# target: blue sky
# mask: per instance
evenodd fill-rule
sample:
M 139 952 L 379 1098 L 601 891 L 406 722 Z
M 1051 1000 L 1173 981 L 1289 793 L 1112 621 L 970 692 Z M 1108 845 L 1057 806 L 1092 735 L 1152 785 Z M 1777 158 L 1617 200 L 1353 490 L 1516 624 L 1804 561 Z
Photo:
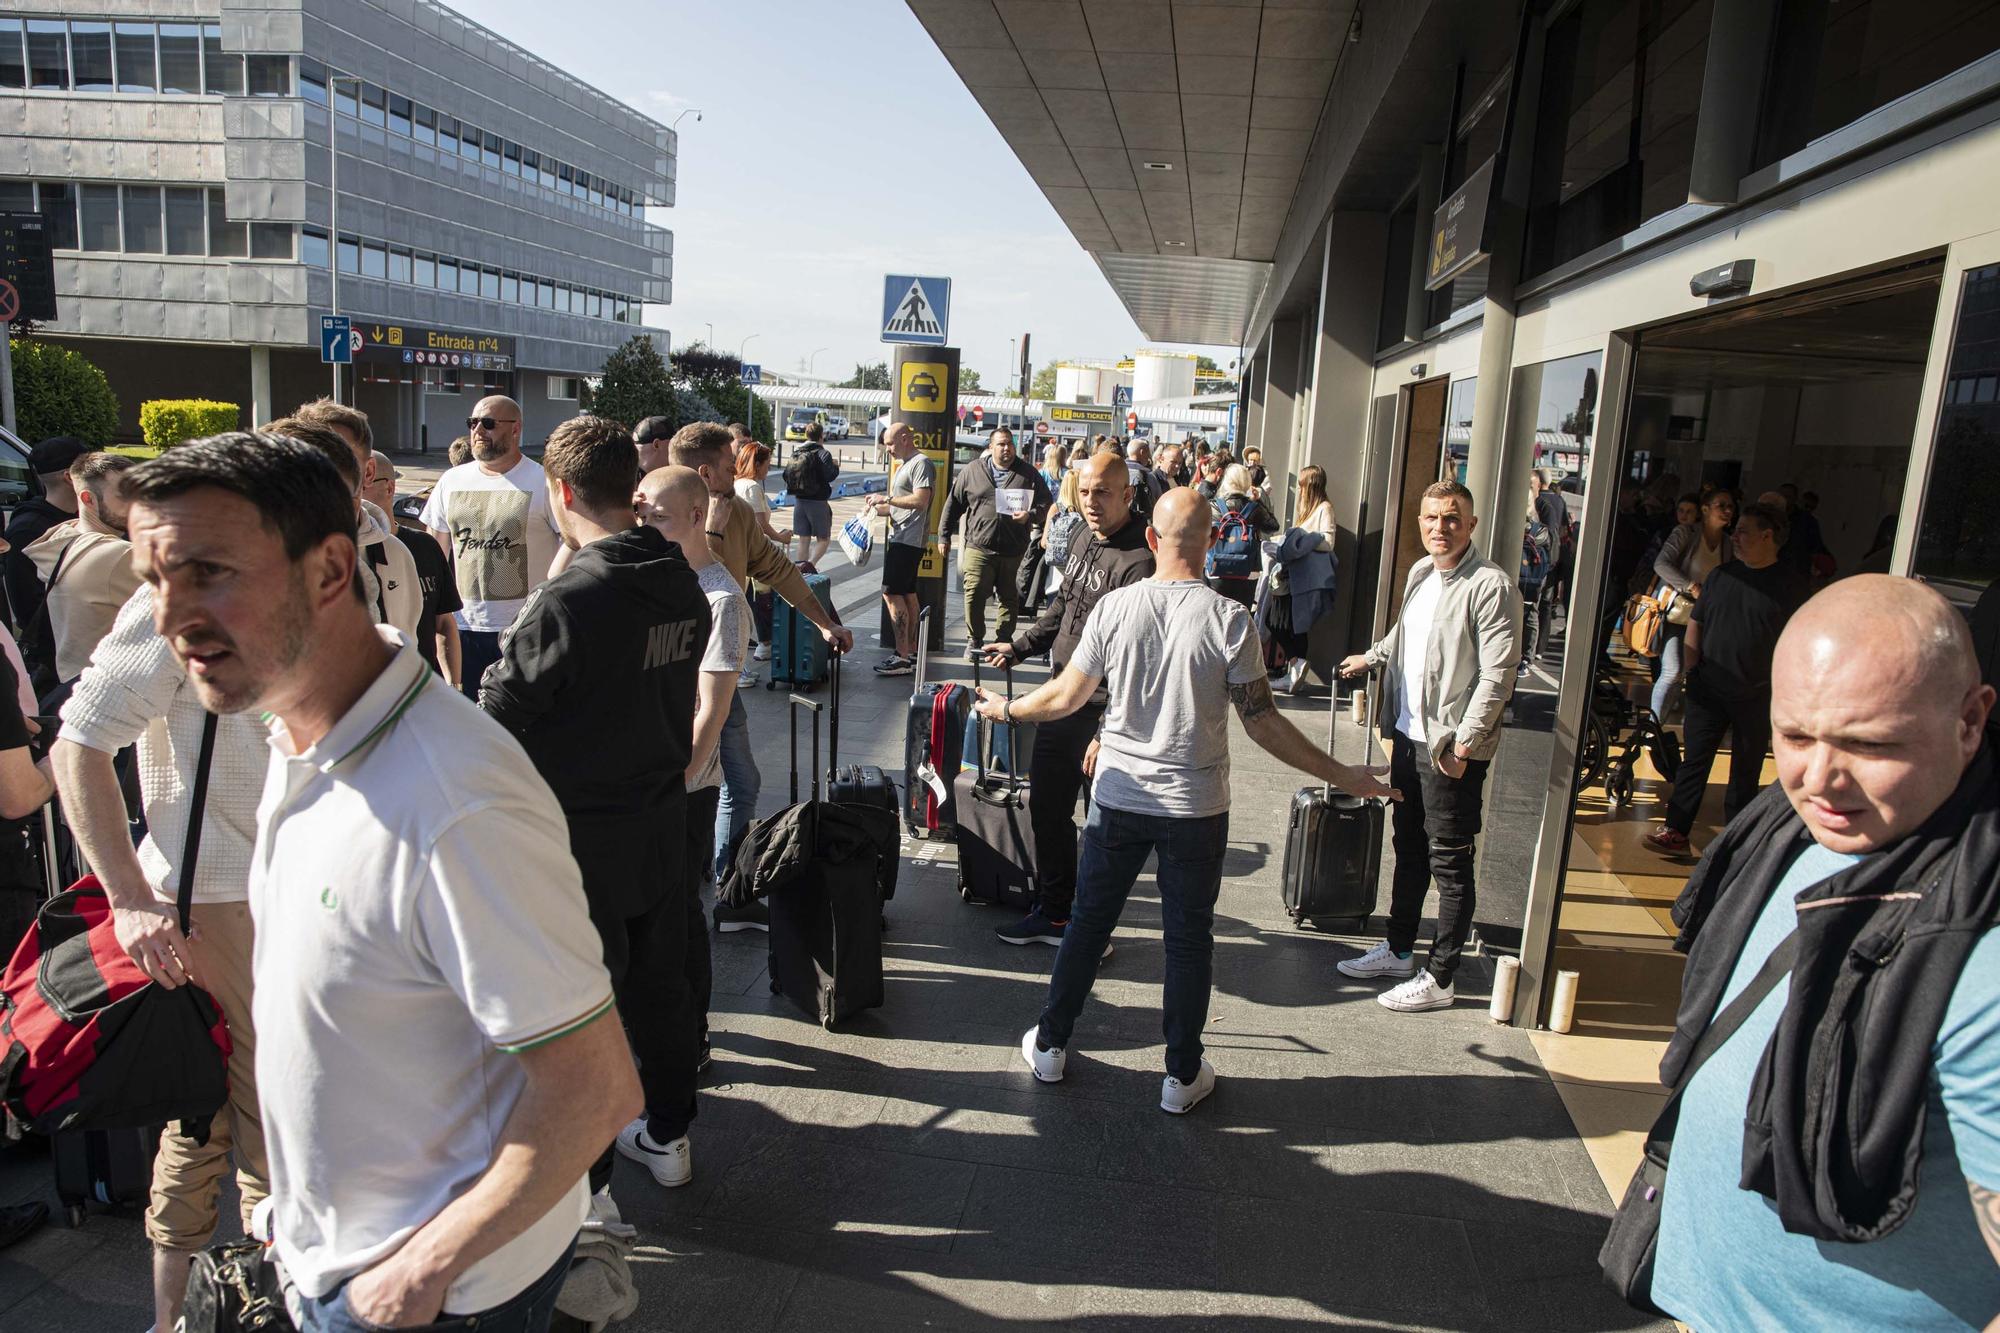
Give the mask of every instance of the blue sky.
M 752 334 L 745 357 L 778 372 L 795 371 L 819 348 L 812 368 L 844 376 L 856 362 L 884 359 L 890 350 L 879 342 L 882 277 L 890 271 L 952 277 L 951 333 L 964 358 L 992 386 L 1004 373 L 1010 340 L 1031 331 L 1035 363 L 1123 355 L 1144 341 L 1095 265 L 1078 245 L 902 0 L 447 0 L 467 16 L 667 124 L 689 107 L 702 110 L 681 120 L 676 208 L 656 214 L 675 234 L 674 302 L 648 309 L 648 322 L 671 329 L 676 346 L 702 339 L 734 352 Z M 1206 349 L 1226 366 L 1236 349 Z

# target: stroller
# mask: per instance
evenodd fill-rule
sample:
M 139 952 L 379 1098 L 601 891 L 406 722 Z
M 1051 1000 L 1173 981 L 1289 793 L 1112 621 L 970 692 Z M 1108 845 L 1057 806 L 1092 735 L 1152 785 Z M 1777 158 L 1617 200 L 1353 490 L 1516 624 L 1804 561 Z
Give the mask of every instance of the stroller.
M 1679 738 L 1665 728 L 1649 707 L 1632 701 L 1608 671 L 1602 668 L 1593 679 L 1593 691 L 1577 762 L 1579 790 L 1602 780 L 1609 808 L 1614 812 L 1630 804 L 1634 793 L 1634 767 L 1639 754 L 1646 753 L 1663 779 L 1671 783 L 1682 759 Z

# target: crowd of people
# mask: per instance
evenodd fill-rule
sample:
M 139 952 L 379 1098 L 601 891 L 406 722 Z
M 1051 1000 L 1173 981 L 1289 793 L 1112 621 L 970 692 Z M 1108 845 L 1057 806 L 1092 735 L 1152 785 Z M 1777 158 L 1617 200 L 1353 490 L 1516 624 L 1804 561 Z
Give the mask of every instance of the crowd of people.
M 437 480 L 414 523 L 396 517 L 396 473 L 358 409 L 320 399 L 260 428 L 183 444 L 144 464 L 55 439 L 33 451 L 44 495 L 16 509 L 1 570 L 17 635 L 0 636 L 0 818 L 21 819 L 59 792 L 65 823 L 111 904 L 117 944 L 160 987 L 201 986 L 229 1023 L 229 1099 L 205 1134 L 162 1136 L 146 1218 L 157 1328 L 175 1327 L 195 1257 L 216 1232 L 218 1182 L 234 1170 L 245 1232 L 269 1240 L 306 1331 L 430 1325 L 541 1329 L 575 1292 L 589 1237 L 622 1226 L 608 1188 L 619 1155 L 668 1189 L 692 1180 L 711 994 L 710 932 L 769 929 L 762 904 L 705 907 L 759 808 L 761 785 L 741 691 L 772 635 L 758 595 L 784 601 L 840 654 L 855 638 L 805 580 L 831 529 L 830 511 L 800 509 L 781 531 L 763 500 L 771 452 L 739 427 L 570 418 L 529 458 L 518 403 L 492 396 L 467 418 L 466 457 Z M 1729 818 L 1676 908 L 1691 964 L 1665 1073 L 1696 1136 L 1671 1169 L 1653 1299 L 1701 1328 L 1746 1327 L 1823 1287 L 1890 1327 L 1971 1311 L 1992 1289 L 1973 1231 L 2000 1257 L 2000 1105 L 1991 1094 L 2000 962 L 1987 943 L 2000 892 L 2000 791 L 1985 727 L 1994 700 L 1963 619 L 1931 590 L 1882 575 L 1827 582 L 1802 495 L 1737 504 L 1725 489 L 1698 496 L 1656 543 L 1613 545 L 1689 596 L 1660 677 L 1685 695 L 1688 749 L 1656 847 L 1683 851 L 1723 733 L 1734 732 Z M 1413 518 L 1423 546 L 1382 639 L 1326 663 L 1329 676 L 1372 679 L 1387 765 L 1339 763 L 1277 709 L 1273 681 L 1297 689 L 1335 585 L 1340 530 L 1325 472 L 1302 468 L 1294 496 L 1272 495 L 1256 452 L 1108 440 L 1027 460 L 1006 430 L 948 479 L 897 422 L 883 432 L 889 484 L 864 505 L 888 520 L 881 585 L 894 650 L 875 672 L 909 675 L 919 652 L 918 577 L 943 487 L 942 554 L 959 543 L 968 655 L 998 668 L 1046 656 L 1048 681 L 1020 697 L 977 691 L 983 720 L 1037 725 L 1026 767 L 1036 857 L 1033 908 L 998 939 L 1058 948 L 1044 1004 L 1018 1049 L 1035 1080 L 1057 1082 L 1134 882 L 1155 856 L 1164 936 L 1162 1111 L 1185 1115 L 1218 1087 L 1203 1041 L 1231 806 L 1229 717 L 1276 759 L 1344 793 L 1391 802 L 1393 875 L 1385 939 L 1337 965 L 1397 1014 L 1450 1008 L 1477 903 L 1475 846 L 1505 708 L 1548 613 L 1499 552 L 1481 550 L 1473 495 L 1453 480 L 1428 486 Z M 1847 1049 L 1837 1095 L 1870 1114 L 1814 1139 L 1809 1053 Z M 1567 580 L 1575 542 L 1540 476 L 1527 521 L 1549 533 L 1547 581 Z M 174 912 L 196 802 L 206 813 L 187 931 Z M 813 439 L 786 471 L 829 488 L 840 465 Z M 60 729 L 38 765 L 28 718 L 55 714 Z M 1960 1207 L 1910 1208 L 1958 1176 Z M 1766 740 L 1776 749 L 1779 785 L 1757 791 Z M 1430 891 L 1439 903 L 1426 957 L 1416 956 Z M 1858 980 L 1836 966 L 1859 949 L 1874 961 Z M 1757 974 L 1790 964 L 1791 998 Z

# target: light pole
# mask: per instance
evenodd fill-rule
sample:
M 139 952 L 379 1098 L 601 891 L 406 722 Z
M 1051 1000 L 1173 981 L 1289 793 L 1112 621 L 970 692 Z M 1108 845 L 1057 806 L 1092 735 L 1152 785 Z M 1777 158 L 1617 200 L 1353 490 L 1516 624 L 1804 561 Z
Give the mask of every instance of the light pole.
M 708 332 L 708 339 L 705 345 L 712 351 L 714 344 L 714 339 L 713 326 L 712 322 L 705 322 Z
M 830 349 L 824 347 L 816 349 L 810 354 L 808 362 L 808 376 L 812 376 L 814 363 L 818 354 Z
M 339 258 L 340 234 L 338 226 L 339 195 L 338 186 L 338 109 L 337 86 L 342 83 L 352 84 L 358 111 L 361 81 L 358 77 L 329 74 L 328 79 L 329 141 L 329 195 L 330 207 L 329 230 L 331 234 L 329 264 L 331 280 L 330 315 L 339 315 Z M 333 402 L 341 402 L 341 383 L 340 362 L 331 363 Z M 357 248 L 357 267 L 360 254 Z

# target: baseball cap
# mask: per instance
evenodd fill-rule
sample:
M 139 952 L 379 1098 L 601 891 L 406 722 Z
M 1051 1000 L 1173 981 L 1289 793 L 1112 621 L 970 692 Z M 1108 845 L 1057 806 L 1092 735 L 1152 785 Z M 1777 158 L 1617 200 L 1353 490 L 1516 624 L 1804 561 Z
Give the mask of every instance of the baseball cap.
M 78 457 L 93 451 L 92 447 L 75 437 L 58 436 L 43 440 L 30 448 L 28 457 L 31 468 L 38 476 L 65 472 Z

